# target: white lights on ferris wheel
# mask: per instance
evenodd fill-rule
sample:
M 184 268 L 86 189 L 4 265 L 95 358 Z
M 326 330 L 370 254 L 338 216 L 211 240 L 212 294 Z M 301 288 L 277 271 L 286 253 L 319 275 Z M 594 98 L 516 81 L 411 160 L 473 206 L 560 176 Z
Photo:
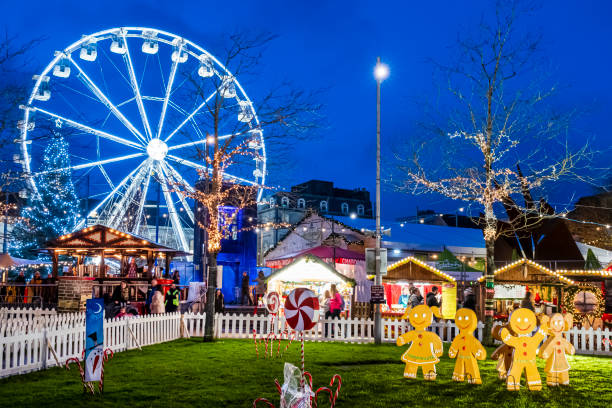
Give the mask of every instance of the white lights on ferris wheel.
M 265 183 L 267 162 L 264 138 L 256 110 L 236 77 L 209 52 L 188 39 L 156 29 L 136 27 L 124 27 L 105 30 L 86 36 L 54 54 L 54 59 L 34 78 L 34 85 L 26 104 L 22 105 L 23 119 L 17 123 L 21 153 L 15 160 L 23 167 L 32 194 L 38 194 L 37 183 L 43 173 L 41 159 L 49 127 L 55 125 L 68 142 L 71 158 L 70 167 L 56 170 L 71 170 L 74 179 L 90 178 L 95 189 L 89 197 L 99 200 L 76 228 L 81 228 L 87 223 L 97 223 L 153 239 L 147 206 L 154 200 L 156 183 L 164 206 L 164 237 L 160 237 L 160 242 L 191 253 L 190 229 L 195 223 L 194 211 L 187 198 L 173 187 L 178 183 L 192 193 L 195 189 L 189 182 L 197 180 L 201 171 L 212 171 L 199 154 L 198 148 L 216 141 L 227 140 L 234 145 L 242 144 L 253 161 L 242 161 L 225 169 L 224 178 L 232 182 L 253 186 L 258 189 L 257 200 L 261 199 Z M 217 94 L 228 115 L 215 136 L 209 135 L 209 103 Z M 198 85 L 184 79 L 186 75 L 198 73 Z M 198 86 L 204 95 L 194 91 L 192 86 Z M 96 61 L 89 65 L 80 61 Z
M 61 55 L 60 59 L 53 69 L 53 75 L 57 77 L 64 78 L 68 78 L 71 72 L 70 63 L 68 59 L 59 51 L 56 51 L 55 54 L 56 56 Z
M 110 49 L 111 52 L 116 54 L 123 55 L 127 52 L 127 48 L 122 37 L 117 36 L 112 40 L 111 44 Z
M 159 49 L 159 45 L 156 39 L 157 33 L 153 31 L 143 31 L 143 35 L 145 40 L 142 45 L 142 52 L 151 55 L 153 55 L 157 53 Z
M 200 66 L 198 70 L 198 75 L 203 78 L 207 78 L 211 77 L 215 74 L 214 70 L 213 65 L 210 59 L 207 55 L 201 55 L 199 58 L 200 62 Z
M 91 38 L 88 42 L 83 44 L 81 48 L 79 56 L 83 60 L 92 62 L 96 60 L 97 56 L 97 47 L 96 40 Z

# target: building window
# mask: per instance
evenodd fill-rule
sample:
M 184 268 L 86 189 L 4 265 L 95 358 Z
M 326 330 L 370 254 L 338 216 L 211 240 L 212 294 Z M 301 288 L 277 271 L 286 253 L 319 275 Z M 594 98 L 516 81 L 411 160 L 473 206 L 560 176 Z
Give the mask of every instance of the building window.
M 270 197 L 269 204 L 270 202 L 270 206 L 275 206 L 276 204 L 276 202 L 274 198 L 272 197 Z
M 282 207 L 288 207 L 289 205 L 289 201 L 288 197 L 284 196 L 285 197 L 282 197 L 281 201 Z
M 346 203 L 342 203 L 341 206 L 341 210 L 342 214 L 343 214 L 347 215 L 349 211 L 349 205 Z
M 320 208 L 321 212 L 327 212 L 328 210 L 328 205 L 327 201 L 323 200 L 320 203 Z
M 300 197 L 297 201 L 297 207 L 303 209 L 305 208 L 305 199 L 301 198 Z
M 358 215 L 364 215 L 364 206 L 361 204 L 360 203 L 357 207 L 357 211 Z

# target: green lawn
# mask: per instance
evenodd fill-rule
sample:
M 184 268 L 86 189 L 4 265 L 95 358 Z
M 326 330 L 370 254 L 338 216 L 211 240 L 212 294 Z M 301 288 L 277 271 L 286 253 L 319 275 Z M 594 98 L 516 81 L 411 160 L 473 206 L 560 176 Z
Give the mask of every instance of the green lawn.
M 274 378 L 282 379 L 283 362 L 287 361 L 299 365 L 299 343 L 294 342 L 284 359 L 256 359 L 252 341 L 240 340 L 224 340 L 213 343 L 202 343 L 200 339 L 193 338 L 144 348 L 142 352 L 136 350 L 117 354 L 106 366 L 104 397 L 83 395 L 76 366 L 69 372 L 58 368 L 0 380 L 0 407 L 52 406 L 57 407 L 191 407 L 250 407 L 256 397 L 265 397 L 274 400 L 278 408 L 278 401 L 273 382 Z M 529 407 L 612 406 L 612 358 L 577 356 L 569 357 L 572 367 L 570 388 L 551 389 L 545 386 L 542 392 L 508 392 L 496 376 L 495 363 L 489 360 L 480 363 L 483 385 L 476 386 L 450 381 L 455 361 L 444 357 L 438 366 L 438 380 L 433 383 L 402 378 L 404 366 L 399 359 L 405 348 L 389 344 L 381 346 L 306 342 L 306 369 L 313 373 L 315 388 L 326 384 L 334 373 L 339 373 L 344 380 L 337 407 L 394 407 L 423 406 L 435 408 L 450 406 L 515 407 Z M 540 361 L 541 370 L 544 362 Z

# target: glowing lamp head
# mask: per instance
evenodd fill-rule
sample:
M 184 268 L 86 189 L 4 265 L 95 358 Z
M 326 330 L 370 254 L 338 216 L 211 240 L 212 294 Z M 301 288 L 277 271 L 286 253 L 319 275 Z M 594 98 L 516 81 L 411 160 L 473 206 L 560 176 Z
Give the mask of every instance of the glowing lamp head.
M 381 81 L 381 82 L 386 79 L 389 75 L 389 68 L 386 64 L 382 63 L 378 63 L 375 67 L 374 72 L 374 76 L 377 81 Z
M 160 139 L 154 138 L 148 143 L 147 148 L 147 153 L 151 159 L 159 161 L 163 160 L 166 156 L 168 151 L 168 147 L 166 143 Z

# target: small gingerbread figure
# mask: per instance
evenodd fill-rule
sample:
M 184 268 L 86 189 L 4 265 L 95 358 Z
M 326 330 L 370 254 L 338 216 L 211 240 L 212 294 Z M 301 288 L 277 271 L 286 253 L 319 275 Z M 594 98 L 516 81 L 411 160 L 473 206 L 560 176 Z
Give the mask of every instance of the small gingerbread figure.
M 525 308 L 520 308 L 513 311 L 510 317 L 509 321 L 511 329 L 517 334 L 513 336 L 506 327 L 502 329 L 500 335 L 502 341 L 506 344 L 514 348 L 513 358 L 510 369 L 507 376 L 507 389 L 511 391 L 515 391 L 520 389 L 520 380 L 524 370 L 528 389 L 532 391 L 537 391 L 542 389 L 541 378 L 536 365 L 536 352 L 542 340 L 546 337 L 548 317 L 543 315 L 540 320 L 540 326 L 536 333 L 532 335 L 537 326 L 537 318 L 533 311 Z
M 491 359 L 498 362 L 496 369 L 498 372 L 498 377 L 501 381 L 506 379 L 512 363 L 514 348 L 504 343 L 502 343 L 491 355 Z M 494 326 L 492 330 L 492 337 L 497 340 L 502 341 L 500 333 L 503 328 L 505 328 L 509 331 L 512 336 L 516 335 L 512 330 L 508 322 L 507 324 L 500 326 Z
M 563 332 L 569 330 L 573 324 L 573 315 L 569 314 L 563 315 L 559 313 L 555 313 L 551 318 L 549 324 L 549 333 L 551 336 L 544 343 L 540 349 L 539 354 L 539 358 L 547 359 L 545 369 L 547 380 L 547 385 L 552 386 L 565 385 L 569 385 L 569 374 L 570 366 L 566 358 L 566 353 L 571 355 L 575 354 L 575 347 L 563 336 Z
M 401 360 L 407 364 L 404 373 L 404 377 L 416 379 L 418 368 L 421 367 L 424 379 L 432 381 L 436 379 L 436 364 L 440 361 L 439 358 L 443 353 L 443 347 L 441 339 L 435 333 L 424 330 L 432 324 L 434 315 L 439 318 L 441 317 L 440 309 L 435 306 L 429 307 L 425 305 L 419 305 L 413 308 L 407 308 L 403 318 L 407 317 L 414 329 L 398 337 L 397 342 L 398 347 L 405 344 L 412 343 L 407 351 L 402 355 Z
M 455 381 L 463 381 L 467 378 L 468 383 L 473 384 L 482 384 L 479 370 L 477 360 L 484 360 L 486 357 L 486 350 L 478 340 L 474 337 L 473 333 L 477 326 L 477 318 L 474 310 L 463 308 L 456 311 L 455 324 L 459 329 L 459 333 L 452 342 L 449 351 L 449 358 L 457 358 L 452 378 Z

